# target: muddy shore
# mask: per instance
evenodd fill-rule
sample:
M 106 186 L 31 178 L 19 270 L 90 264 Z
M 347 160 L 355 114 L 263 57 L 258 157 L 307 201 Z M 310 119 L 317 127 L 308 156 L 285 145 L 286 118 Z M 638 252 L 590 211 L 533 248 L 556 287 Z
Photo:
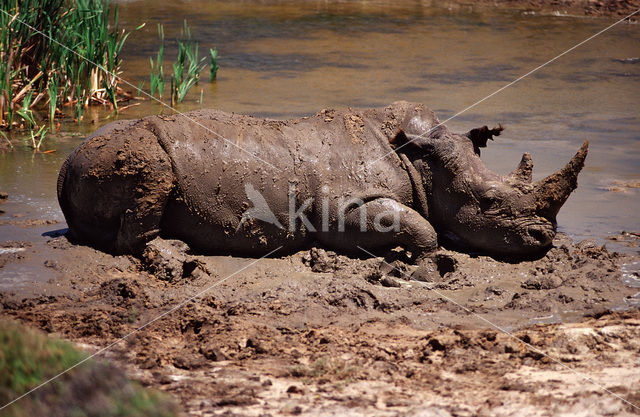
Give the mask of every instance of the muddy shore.
M 525 10 L 531 12 L 542 14 L 570 15 L 575 16 L 609 16 L 613 17 L 618 16 L 622 17 L 631 14 L 640 8 L 640 0 L 480 0 L 471 2 L 467 1 L 458 1 L 457 4 L 503 8 Z M 636 14 L 634 21 L 638 19 Z
M 165 313 L 169 313 L 110 349 L 105 355 L 144 384 L 170 393 L 181 402 L 185 415 L 310 415 L 408 415 L 554 415 L 561 413 L 600 415 L 633 415 L 640 399 L 640 362 L 640 318 L 637 267 L 640 256 L 611 253 L 590 241 L 576 243 L 559 234 L 552 248 L 543 259 L 512 264 L 440 249 L 431 266 L 419 270 L 396 259 L 394 271 L 385 276 L 380 269 L 382 258 L 354 259 L 316 248 L 280 258 L 262 260 L 192 255 L 182 242 L 157 240 L 151 243 L 142 259 L 109 255 L 85 246 L 74 245 L 54 231 L 41 242 L 1 242 L 0 269 L 5 277 L 21 266 L 40 267 L 39 281 L 0 291 L 0 314 L 66 338 L 93 352 Z

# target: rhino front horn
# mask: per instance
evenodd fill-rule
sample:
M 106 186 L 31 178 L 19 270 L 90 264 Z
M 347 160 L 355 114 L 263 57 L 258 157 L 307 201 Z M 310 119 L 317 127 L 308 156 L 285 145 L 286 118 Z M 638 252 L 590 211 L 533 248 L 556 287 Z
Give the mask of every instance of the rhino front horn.
M 551 175 L 535 183 L 536 209 L 537 213 L 555 224 L 557 213 L 573 191 L 577 188 L 577 176 L 584 166 L 584 162 L 588 152 L 588 141 L 586 141 L 565 167 Z

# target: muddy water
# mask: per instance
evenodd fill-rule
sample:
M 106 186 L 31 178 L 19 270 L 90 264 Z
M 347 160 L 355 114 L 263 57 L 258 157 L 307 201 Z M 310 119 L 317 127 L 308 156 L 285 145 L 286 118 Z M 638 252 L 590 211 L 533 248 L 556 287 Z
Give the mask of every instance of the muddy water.
M 216 45 L 221 56 L 217 83 L 209 84 L 205 78 L 178 109 L 182 111 L 205 106 L 272 117 L 300 116 L 333 106 L 381 106 L 400 99 L 424 102 L 444 120 L 612 23 L 609 19 L 563 17 L 459 6 L 443 7 L 425 2 L 226 2 L 204 1 L 163 2 L 145 1 L 119 1 L 121 24 L 130 29 L 145 21 L 146 27 L 131 35 L 123 53 L 123 77 L 136 86 L 143 80 L 148 89 L 149 58 L 157 49 L 156 24 L 164 23 L 167 42 L 165 72 L 170 71 L 170 59 L 176 55 L 173 42 L 186 18 L 202 52 Z M 488 166 L 502 174 L 512 170 L 525 150 L 534 156 L 536 179 L 548 174 L 565 163 L 585 139 L 591 142 L 590 155 L 579 186 L 558 217 L 560 229 L 579 239 L 594 237 L 599 240 L 623 230 L 640 231 L 640 189 L 619 187 L 617 192 L 606 191 L 614 182 L 640 181 L 640 24 L 624 24 L 616 27 L 447 123 L 452 129 L 463 131 L 485 124 L 503 123 L 508 130 L 482 154 Z M 14 215 L 63 221 L 55 197 L 55 182 L 58 168 L 66 155 L 82 138 L 107 120 L 108 112 L 93 110 L 85 117 L 94 123 L 79 128 L 69 122 L 62 125 L 61 133 L 45 146 L 58 151 L 50 155 L 34 155 L 19 144 L 16 151 L 0 155 L 0 188 L 11 195 L 1 219 L 12 219 Z M 30 240 L 44 232 L 64 227 L 64 223 L 34 228 L 0 224 L 1 240 Z M 120 118 L 135 118 L 168 110 L 149 100 L 122 112 Z M 198 102 L 202 88 L 204 103 Z M 622 250 L 638 250 L 615 246 Z

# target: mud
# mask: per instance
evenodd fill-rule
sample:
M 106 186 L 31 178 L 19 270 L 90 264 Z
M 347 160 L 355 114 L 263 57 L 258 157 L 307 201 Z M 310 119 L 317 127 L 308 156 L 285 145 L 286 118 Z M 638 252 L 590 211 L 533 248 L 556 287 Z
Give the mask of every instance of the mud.
M 636 0 L 506 0 L 502 1 L 488 0 L 473 1 L 475 2 L 458 1 L 459 4 L 473 4 L 474 6 L 483 5 L 504 8 L 522 9 L 543 14 L 567 15 L 580 16 L 626 16 L 640 9 L 640 1 Z
M 607 191 L 625 193 L 631 192 L 635 189 L 640 188 L 640 180 L 623 181 L 617 180 L 613 180 L 610 185 L 605 186 L 604 189 Z
M 615 254 L 589 241 L 576 243 L 560 233 L 543 259 L 512 264 L 440 249 L 431 263 L 418 269 L 397 259 L 368 258 L 356 260 L 318 247 L 282 258 L 256 259 L 192 255 L 182 241 L 153 240 L 141 259 L 128 256 L 112 256 L 85 246 L 73 245 L 64 237 L 51 232 L 42 242 L 2 242 L 2 247 L 25 250 L 0 252 L 0 269 L 35 264 L 52 276 L 34 291 L 34 285 L 16 286 L 0 293 L 0 313 L 80 344 L 91 351 L 105 346 L 162 314 L 168 314 L 113 347 L 105 355 L 142 383 L 170 393 L 180 400 L 185 415 L 422 415 L 554 415 L 560 413 L 599 415 L 631 415 L 640 400 L 640 364 L 636 361 L 640 346 L 639 289 L 623 284 L 622 278 L 633 275 L 638 256 Z M 612 393 L 584 380 L 585 375 Z
M 4 192 L 0 190 L 0 205 L 4 203 L 7 201 L 8 197 L 8 193 Z M 2 210 L 1 205 L 0 208 L 0 214 L 4 214 L 5 212 L 6 211 Z
M 640 246 L 640 232 L 628 231 L 622 231 L 621 233 L 617 234 L 607 237 L 607 240 L 623 245 L 627 247 L 636 248 Z M 640 254 L 640 251 L 637 252 Z

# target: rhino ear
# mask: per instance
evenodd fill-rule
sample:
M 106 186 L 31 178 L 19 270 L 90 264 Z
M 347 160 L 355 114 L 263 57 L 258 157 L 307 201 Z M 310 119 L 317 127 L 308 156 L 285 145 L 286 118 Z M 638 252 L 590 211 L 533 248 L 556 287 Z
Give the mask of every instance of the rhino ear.
M 396 149 L 400 147 L 403 147 L 408 144 L 409 140 L 407 136 L 404 131 L 405 130 L 400 129 L 395 135 L 389 139 L 389 143 L 391 144 L 392 148 Z
M 404 130 L 400 129 L 398 131 L 389 141 L 393 149 L 399 152 L 401 151 L 404 153 L 417 150 L 425 152 L 426 150 L 427 139 L 420 135 L 406 134 Z
M 497 128 L 489 129 L 486 125 L 479 128 L 476 128 L 471 130 L 465 134 L 471 141 L 473 145 L 475 153 L 480 157 L 480 148 L 483 148 L 487 146 L 487 142 L 489 139 L 493 140 L 493 136 L 499 136 L 504 129 L 504 128 L 500 123 Z

